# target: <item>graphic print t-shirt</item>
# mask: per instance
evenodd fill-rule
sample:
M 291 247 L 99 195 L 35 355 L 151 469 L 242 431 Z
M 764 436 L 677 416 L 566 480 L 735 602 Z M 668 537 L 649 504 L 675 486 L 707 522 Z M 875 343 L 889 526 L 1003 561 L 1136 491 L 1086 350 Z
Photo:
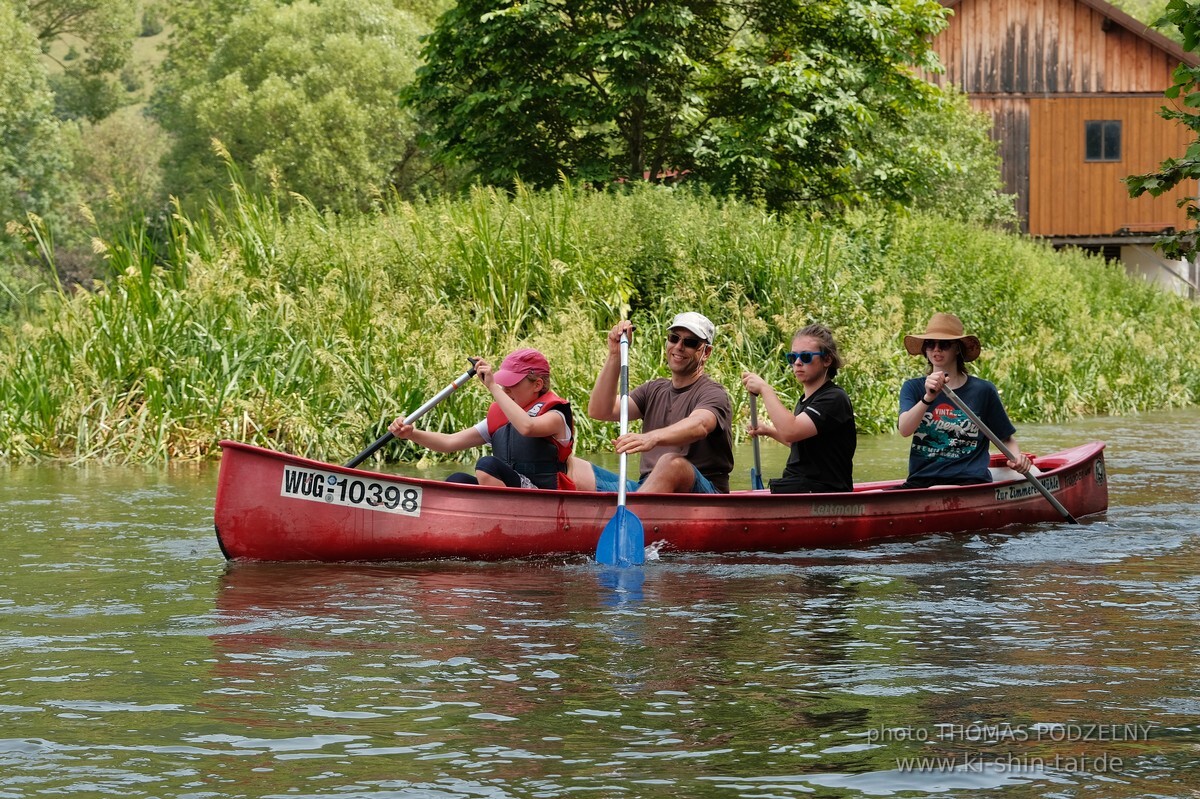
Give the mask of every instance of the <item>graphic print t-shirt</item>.
M 909 480 L 929 482 L 961 482 L 965 480 L 990 481 L 988 440 L 977 426 L 943 394 L 939 394 L 927 409 L 913 437 L 909 459 Z M 1008 417 L 995 386 L 991 382 L 969 375 L 967 382 L 955 392 L 960 398 L 1002 442 L 1014 435 L 1015 429 Z M 900 414 L 915 406 L 925 394 L 925 377 L 906 380 L 900 392 Z

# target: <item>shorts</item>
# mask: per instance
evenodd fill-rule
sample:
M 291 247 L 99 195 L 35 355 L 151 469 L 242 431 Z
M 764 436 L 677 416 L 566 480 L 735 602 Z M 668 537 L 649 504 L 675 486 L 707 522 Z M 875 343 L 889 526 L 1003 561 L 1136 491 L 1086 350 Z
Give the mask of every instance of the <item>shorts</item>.
M 600 466 L 593 464 L 593 471 L 595 476 L 596 490 L 603 492 L 607 491 L 616 492 L 619 486 L 619 475 Z M 694 474 L 694 484 L 690 493 L 697 494 L 717 494 L 721 493 L 696 467 L 692 466 Z M 636 492 L 642 483 L 628 478 L 626 484 L 626 492 L 631 493 Z

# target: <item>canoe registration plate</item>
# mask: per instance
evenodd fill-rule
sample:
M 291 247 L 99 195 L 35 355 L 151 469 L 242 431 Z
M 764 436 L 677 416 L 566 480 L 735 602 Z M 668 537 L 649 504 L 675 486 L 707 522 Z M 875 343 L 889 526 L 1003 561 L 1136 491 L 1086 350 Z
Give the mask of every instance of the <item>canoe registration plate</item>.
M 422 497 L 421 487 L 403 486 L 370 479 L 340 475 L 302 467 L 285 466 L 280 496 L 411 516 L 419 516 Z

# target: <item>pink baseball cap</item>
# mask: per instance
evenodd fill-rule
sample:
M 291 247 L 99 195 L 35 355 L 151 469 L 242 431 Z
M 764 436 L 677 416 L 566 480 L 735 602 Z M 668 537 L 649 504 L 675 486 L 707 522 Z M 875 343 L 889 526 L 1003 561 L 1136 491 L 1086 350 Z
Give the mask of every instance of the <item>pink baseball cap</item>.
M 494 380 L 505 388 L 514 386 L 530 375 L 550 375 L 550 369 L 547 359 L 538 351 L 534 349 L 520 349 L 507 356 L 502 363 L 500 369 L 494 373 Z

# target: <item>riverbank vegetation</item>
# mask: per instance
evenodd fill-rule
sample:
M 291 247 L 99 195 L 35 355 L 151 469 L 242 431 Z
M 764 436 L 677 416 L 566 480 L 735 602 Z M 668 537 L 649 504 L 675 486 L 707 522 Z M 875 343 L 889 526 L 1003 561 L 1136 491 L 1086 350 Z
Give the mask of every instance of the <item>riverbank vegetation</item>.
M 635 381 L 663 373 L 663 324 L 680 309 L 701 310 L 720 326 L 712 373 L 733 390 L 744 368 L 771 375 L 787 396 L 796 392 L 780 358 L 793 330 L 814 320 L 833 326 L 848 358 L 839 379 L 852 394 L 863 433 L 892 430 L 899 382 L 921 370 L 899 344 L 936 310 L 953 310 L 986 344 L 978 371 L 998 383 L 1019 422 L 1182 405 L 1200 400 L 1200 336 L 1196 306 L 1126 277 L 1119 267 L 1012 236 L 1013 199 L 1004 193 L 989 121 L 957 96 L 917 77 L 937 70 L 929 38 L 945 25 L 946 7 L 930 0 L 762 5 L 748 15 L 740 4 L 561 4 L 557 17 L 533 6 L 445 0 L 181 0 L 177 3 L 51 0 L 0 6 L 0 264 L 0 462 L 52 459 L 150 462 L 214 457 L 223 437 L 337 461 L 354 453 L 464 370 L 468 354 L 498 359 L 516 346 L 538 346 L 552 359 L 555 389 L 583 407 L 602 357 L 605 330 L 626 315 L 640 326 L 632 357 Z M 481 418 L 488 396 L 472 383 L 427 418 L 428 425 L 457 430 Z M 602 451 L 615 430 L 578 416 L 580 450 Z M 397 443 L 388 458 L 430 457 Z M 149 47 L 154 64 L 133 64 Z M 747 398 L 732 390 L 741 418 Z
M 285 215 L 275 199 L 250 195 L 235 182 L 232 199 L 193 216 L 177 214 L 158 240 L 144 229 L 98 243 L 113 277 L 86 291 L 59 288 L 23 295 L 0 360 L 0 457 L 11 462 L 50 457 L 146 462 L 215 456 L 217 440 L 231 438 L 334 461 L 346 460 L 382 432 L 391 417 L 414 409 L 466 368 L 468 354 L 498 359 L 519 345 L 541 348 L 552 361 L 554 389 L 583 407 L 602 359 L 606 329 L 628 312 L 636 322 L 631 381 L 663 374 L 663 324 L 680 309 L 700 309 L 720 325 L 710 372 L 730 389 L 743 423 L 747 397 L 736 387 L 742 369 L 759 370 L 792 398 L 797 390 L 781 358 L 793 330 L 813 320 L 833 326 L 847 359 L 838 381 L 850 391 L 864 434 L 894 429 L 898 384 L 921 371 L 919 361 L 903 353 L 902 334 L 923 329 L 931 311 L 953 309 L 985 344 L 976 372 L 996 382 L 1018 422 L 1184 405 L 1200 401 L 1200 308 L 1126 276 L 1119 266 L 931 215 L 855 213 L 836 223 L 770 214 L 751 204 L 647 184 L 604 193 L 567 184 L 546 191 L 475 189 L 466 198 L 382 202 L 374 214 L 339 216 L 299 204 Z M 474 382 L 431 413 L 423 424 L 447 431 L 482 419 L 488 395 Z M 615 428 L 579 415 L 580 450 L 603 451 Z M 414 459 L 427 455 L 392 444 L 386 457 Z

